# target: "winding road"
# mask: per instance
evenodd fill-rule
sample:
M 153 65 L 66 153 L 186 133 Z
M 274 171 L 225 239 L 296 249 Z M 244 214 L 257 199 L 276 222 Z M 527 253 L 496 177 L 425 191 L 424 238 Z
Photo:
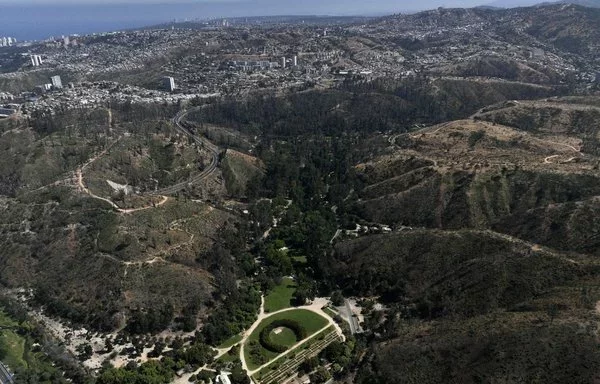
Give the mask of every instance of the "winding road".
M 194 142 L 208 150 L 211 155 L 211 164 L 199 174 L 185 181 L 154 192 L 155 195 L 167 195 L 176 193 L 186 188 L 188 185 L 198 183 L 212 174 L 217 169 L 219 154 L 219 148 L 205 138 L 197 136 L 182 125 L 182 121 L 186 115 L 193 111 L 199 110 L 202 107 L 197 107 L 191 109 L 179 112 L 172 120 L 172 121 L 180 132 L 191 138 Z
M 107 154 L 110 149 L 120 140 L 116 140 L 104 150 L 87 162 L 76 171 L 76 178 L 79 189 L 91 197 L 105 202 L 118 212 L 127 214 L 141 211 L 157 207 L 163 205 L 169 201 L 168 195 L 174 194 L 184 189 L 189 185 L 200 182 L 214 173 L 218 165 L 219 155 L 219 148 L 215 145 L 203 137 L 199 137 L 183 126 L 182 121 L 186 115 L 193 111 L 200 109 L 202 107 L 196 107 L 188 110 L 180 111 L 172 120 L 178 130 L 192 139 L 195 143 L 209 151 L 211 155 L 211 163 L 199 174 L 185 181 L 147 194 L 151 196 L 161 196 L 162 200 L 160 202 L 139 208 L 125 209 L 119 207 L 111 200 L 97 195 L 90 191 L 86 186 L 83 179 L 83 171 L 95 161 L 99 158 Z

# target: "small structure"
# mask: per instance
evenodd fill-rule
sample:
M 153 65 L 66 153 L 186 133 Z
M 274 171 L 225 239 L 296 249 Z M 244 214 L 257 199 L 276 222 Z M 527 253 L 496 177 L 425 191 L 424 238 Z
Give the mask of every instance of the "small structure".
M 215 383 L 224 384 L 231 384 L 231 381 L 228 376 L 230 375 L 230 373 L 222 371 L 221 371 L 219 375 L 218 374 L 215 380 Z
M 52 88 L 57 89 L 62 89 L 63 87 L 62 81 L 60 76 L 59 75 L 51 76 Z

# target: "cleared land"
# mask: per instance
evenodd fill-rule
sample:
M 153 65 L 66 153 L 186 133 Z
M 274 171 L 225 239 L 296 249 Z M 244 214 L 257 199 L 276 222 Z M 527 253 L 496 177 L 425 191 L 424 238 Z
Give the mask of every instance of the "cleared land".
M 284 278 L 280 285 L 276 286 L 265 298 L 265 311 L 269 313 L 269 312 L 273 312 L 290 307 L 292 298 L 297 286 L 297 284 L 290 278 Z

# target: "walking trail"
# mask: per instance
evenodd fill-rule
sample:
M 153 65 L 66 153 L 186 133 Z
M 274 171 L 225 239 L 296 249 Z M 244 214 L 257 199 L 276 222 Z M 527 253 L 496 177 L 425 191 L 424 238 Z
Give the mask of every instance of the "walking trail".
M 239 344 L 241 346 L 239 358 L 242 364 L 242 368 L 251 376 L 265 367 L 291 353 L 298 345 L 302 344 L 311 338 L 303 340 L 291 347 L 286 351 L 267 363 L 253 370 L 250 370 L 245 359 L 244 351 L 245 345 L 250 335 L 253 333 L 263 320 L 267 319 L 272 316 L 280 313 L 300 309 L 309 310 L 321 316 L 329 322 L 325 327 L 313 334 L 313 337 L 331 326 L 333 326 L 341 337 L 345 339 L 341 327 L 326 313 L 321 309 L 328 305 L 328 299 L 324 298 L 317 298 L 309 305 L 288 308 L 268 313 L 265 313 L 264 308 L 264 294 L 261 298 L 261 302 L 260 311 L 257 319 L 248 330 L 244 332 L 242 339 Z

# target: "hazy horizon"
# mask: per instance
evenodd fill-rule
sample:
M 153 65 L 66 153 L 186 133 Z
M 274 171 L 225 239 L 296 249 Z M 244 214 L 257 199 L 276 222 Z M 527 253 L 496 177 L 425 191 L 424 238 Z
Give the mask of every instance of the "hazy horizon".
M 435 0 L 424 0 L 418 3 L 405 1 L 382 0 L 367 2 L 356 0 L 332 0 L 325 2 L 321 0 L 305 0 L 301 2 L 283 2 L 279 0 L 225 0 L 179 1 L 175 3 L 158 2 L 154 0 L 129 0 L 125 2 L 117 0 L 104 1 L 100 3 L 96 0 L 83 1 L 61 0 L 0 0 L 2 7 L 0 14 L 0 36 L 13 36 L 21 40 L 34 40 L 69 34 L 85 34 L 133 28 L 168 22 L 173 20 L 226 17 L 289 15 L 335 15 L 339 16 L 358 15 L 379 15 L 403 12 L 412 12 L 440 7 L 470 7 L 486 4 L 486 0 L 441 1 Z

